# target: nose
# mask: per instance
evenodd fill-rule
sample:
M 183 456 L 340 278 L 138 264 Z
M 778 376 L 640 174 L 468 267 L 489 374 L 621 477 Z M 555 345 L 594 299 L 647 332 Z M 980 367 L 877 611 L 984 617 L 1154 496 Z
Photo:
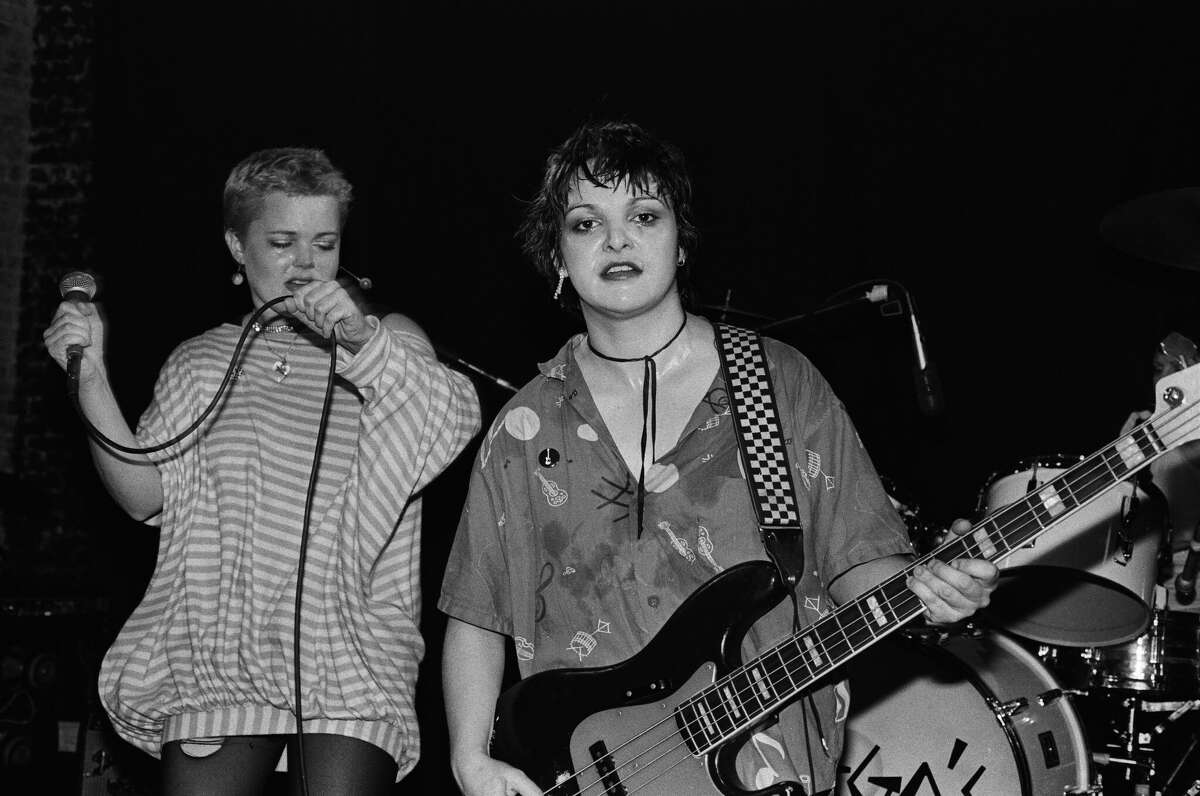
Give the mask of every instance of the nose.
M 631 237 L 623 224 L 610 224 L 607 228 L 606 248 L 610 250 L 617 251 L 627 248 L 631 245 Z
M 296 251 L 296 255 L 294 265 L 299 268 L 310 269 L 315 267 L 315 253 L 314 248 L 310 245 L 298 244 Z

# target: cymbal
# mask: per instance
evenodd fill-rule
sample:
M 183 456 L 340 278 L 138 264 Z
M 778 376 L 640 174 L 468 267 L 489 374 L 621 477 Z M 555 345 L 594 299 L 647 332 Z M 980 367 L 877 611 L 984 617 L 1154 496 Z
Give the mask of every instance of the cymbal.
M 1100 235 L 1108 244 L 1125 253 L 1152 262 L 1183 269 L 1200 270 L 1200 187 L 1187 187 L 1145 195 L 1119 205 L 1107 213 L 1100 223 Z

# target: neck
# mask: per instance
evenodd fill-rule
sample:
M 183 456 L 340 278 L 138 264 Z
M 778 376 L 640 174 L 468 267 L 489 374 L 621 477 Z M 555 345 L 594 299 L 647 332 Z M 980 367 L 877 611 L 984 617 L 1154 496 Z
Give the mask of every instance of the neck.
M 651 311 L 628 317 L 617 317 L 598 313 L 584 306 L 584 318 L 589 341 L 593 347 L 604 355 L 622 359 L 643 357 L 653 353 L 670 341 L 684 322 L 685 314 L 678 300 L 664 303 Z M 664 354 L 674 349 L 688 334 L 686 330 L 668 349 Z

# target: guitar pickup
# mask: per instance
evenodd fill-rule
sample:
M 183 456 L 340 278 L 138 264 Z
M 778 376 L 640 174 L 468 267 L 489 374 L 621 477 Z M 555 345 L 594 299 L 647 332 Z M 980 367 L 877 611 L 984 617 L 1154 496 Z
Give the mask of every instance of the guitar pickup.
M 616 771 L 616 767 L 612 757 L 603 741 L 597 741 L 588 748 L 595 764 L 596 771 L 600 776 L 606 796 L 629 796 Z

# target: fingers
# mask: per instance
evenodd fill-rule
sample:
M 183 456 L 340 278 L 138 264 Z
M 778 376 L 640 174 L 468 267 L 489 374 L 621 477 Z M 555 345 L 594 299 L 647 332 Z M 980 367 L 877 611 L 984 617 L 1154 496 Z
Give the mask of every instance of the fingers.
M 1134 427 L 1148 419 L 1152 413 L 1148 411 L 1143 410 L 1141 411 L 1136 411 L 1130 414 L 1125 421 L 1119 433 L 1122 435 L 1128 434 Z
M 48 352 L 59 365 L 65 367 L 66 359 L 66 349 L 73 344 L 85 349 L 93 345 L 93 336 L 92 321 L 95 317 L 95 308 L 89 303 L 62 302 L 57 309 L 50 324 L 43 334 L 43 340 Z
M 335 281 L 314 281 L 298 287 L 290 299 L 283 304 L 284 310 L 300 320 L 325 337 L 330 337 L 339 323 L 356 329 L 363 324 L 363 316 L 358 307 L 342 286 Z
M 916 594 L 923 604 L 930 620 L 937 622 L 953 622 L 966 618 L 990 603 L 990 595 L 998 582 L 999 571 L 993 564 L 981 559 L 959 559 L 949 565 L 935 559 L 914 568 L 907 582 L 908 587 Z

